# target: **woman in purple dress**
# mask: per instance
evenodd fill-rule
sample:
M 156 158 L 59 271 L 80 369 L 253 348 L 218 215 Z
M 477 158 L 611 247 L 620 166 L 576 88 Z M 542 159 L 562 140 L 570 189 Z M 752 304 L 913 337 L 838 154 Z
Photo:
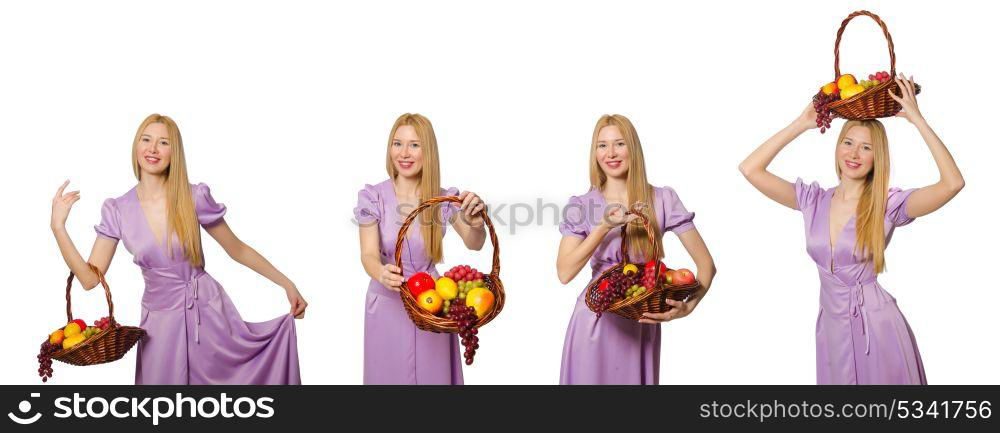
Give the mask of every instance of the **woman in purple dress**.
M 390 178 L 375 185 L 366 185 L 360 192 L 354 215 L 360 227 L 361 264 L 371 278 L 366 299 L 364 343 L 364 384 L 463 384 L 461 359 L 457 339 L 453 334 L 427 332 L 417 329 L 405 312 L 399 293 L 402 282 L 416 273 L 425 272 L 438 279 L 435 264 L 442 260 L 442 239 L 446 228 L 444 222 L 449 222 L 470 250 L 480 250 L 485 241 L 484 221 L 479 212 L 485 208 L 482 200 L 473 193 L 441 188 L 437 143 L 431 122 L 421 114 L 404 114 L 397 119 L 391 130 L 386 155 L 386 168 Z M 441 205 L 426 209 L 410 228 L 401 254 L 403 269 L 398 268 L 394 262 L 396 242 L 399 230 L 407 215 L 423 201 L 440 195 L 458 195 L 462 200 L 461 206 Z
M 137 130 L 132 149 L 133 169 L 139 183 L 122 196 L 104 201 L 101 222 L 95 228 L 98 235 L 88 261 L 106 273 L 120 240 L 133 256 L 145 280 L 140 325 L 148 334 L 139 342 L 135 384 L 301 384 L 294 317 L 302 318 L 307 305 L 294 284 L 257 252 L 237 238 L 223 218 L 226 208 L 214 200 L 205 184 L 189 185 L 182 141 L 177 125 L 168 117 L 155 114 L 146 118 Z M 284 288 L 291 306 L 290 313 L 266 322 L 256 323 L 244 322 L 222 286 L 205 271 L 200 232 L 202 226 L 232 258 Z M 51 225 L 64 260 L 87 290 L 94 288 L 100 282 L 72 242 L 65 228 L 65 222 L 72 206 L 80 197 L 79 191 L 64 193 L 68 180 L 59 189 L 53 200 Z
M 563 236 L 559 249 L 557 268 L 560 280 L 564 284 L 569 283 L 589 261 L 593 279 L 622 260 L 620 227 L 633 221 L 634 215 L 624 216 L 625 209 L 635 203 L 643 203 L 655 212 L 655 219 L 651 219 L 658 250 L 662 254 L 662 234 L 668 231 L 675 232 L 697 266 L 697 277 L 703 287 L 685 302 L 667 300 L 674 309 L 662 314 L 647 314 L 643 320 L 632 321 L 613 314 L 605 314 L 598 318 L 585 304 L 585 289 L 579 296 L 565 337 L 560 380 L 560 384 L 659 384 L 660 323 L 687 316 L 695 309 L 711 285 L 716 269 L 708 249 L 693 223 L 694 214 L 687 211 L 671 187 L 653 187 L 647 181 L 645 164 L 639 138 L 631 122 L 622 115 L 605 115 L 599 119 L 594 130 L 589 160 L 591 189 L 584 195 L 571 197 L 564 211 L 564 219 L 559 228 Z M 652 259 L 653 246 L 641 226 L 631 224 L 627 234 L 631 259 L 643 263 Z
M 772 200 L 803 213 L 808 253 L 817 265 L 820 281 L 820 309 L 816 327 L 817 383 L 822 384 L 926 384 L 926 378 L 915 339 L 895 300 L 877 281 L 877 275 L 885 269 L 884 251 L 895 229 L 936 210 L 953 198 L 964 186 L 963 177 L 947 149 L 919 112 L 912 79 L 896 78 L 901 94 L 892 96 L 904 108 L 898 115 L 916 126 L 930 150 L 939 171 L 940 181 L 924 188 L 904 190 L 889 187 L 889 161 L 888 142 L 883 125 L 877 120 L 847 121 L 838 138 L 834 156 L 840 185 L 825 190 L 816 183 L 807 184 L 800 179 L 791 183 L 767 171 L 767 167 L 779 152 L 799 135 L 816 126 L 816 113 L 810 104 L 795 121 L 764 143 L 740 165 L 740 170 L 751 184 Z

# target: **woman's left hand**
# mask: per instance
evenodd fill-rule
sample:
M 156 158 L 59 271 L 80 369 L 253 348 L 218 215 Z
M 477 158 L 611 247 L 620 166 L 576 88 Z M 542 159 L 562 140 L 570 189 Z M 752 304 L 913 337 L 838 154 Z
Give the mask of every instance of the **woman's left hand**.
M 640 319 L 639 322 L 642 323 L 653 324 L 665 322 L 685 317 L 695 310 L 698 302 L 683 302 L 670 299 L 666 299 L 665 303 L 673 308 L 663 313 L 643 313 L 644 318 Z
M 483 224 L 483 220 L 481 212 L 485 207 L 485 205 L 481 198 L 471 191 L 464 191 L 457 196 L 462 200 L 460 207 L 463 219 L 467 224 L 473 227 L 481 227 Z
M 902 106 L 902 110 L 895 116 L 905 118 L 912 123 L 915 124 L 923 119 L 918 106 L 915 95 L 916 95 L 915 86 L 912 75 L 908 80 L 904 75 L 900 74 L 895 80 L 898 85 L 900 94 L 893 94 L 890 90 L 889 95 Z
M 294 316 L 296 319 L 300 319 L 304 318 L 305 311 L 308 304 L 296 288 L 292 288 L 285 291 L 291 306 L 291 310 L 290 314 Z

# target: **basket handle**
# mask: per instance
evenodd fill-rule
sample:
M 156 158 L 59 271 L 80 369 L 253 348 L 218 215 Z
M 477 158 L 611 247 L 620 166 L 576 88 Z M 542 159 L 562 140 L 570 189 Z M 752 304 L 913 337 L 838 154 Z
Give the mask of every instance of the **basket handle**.
M 654 260 L 659 256 L 659 252 L 650 220 L 641 209 L 646 205 L 640 202 L 636 202 L 631 205 L 625 214 L 626 216 L 630 214 L 637 216 L 646 232 L 653 248 L 653 254 Z M 623 263 L 631 263 L 628 252 L 627 231 L 628 224 L 623 224 L 621 228 L 621 252 L 623 259 Z M 658 280 L 660 272 L 660 266 L 655 266 L 654 281 Z
M 896 77 L 895 66 L 896 64 L 893 40 L 884 21 L 877 15 L 866 10 L 861 10 L 852 13 L 843 21 L 837 33 L 834 52 L 835 56 L 835 74 L 834 81 L 840 77 L 839 58 L 840 60 L 839 47 L 842 35 L 848 23 L 854 18 L 862 15 L 870 17 L 880 26 L 887 41 L 890 58 L 890 77 Z
M 112 300 L 112 296 L 104 275 L 98 267 L 88 262 L 87 264 L 93 272 L 95 272 L 98 277 L 100 284 L 103 286 L 109 310 L 109 321 L 113 327 L 116 323 L 113 313 L 114 311 L 114 305 Z M 68 323 L 74 320 L 71 307 L 71 289 L 75 274 L 71 271 L 67 279 L 66 292 L 66 303 L 67 323 Z
M 431 206 L 442 203 L 461 203 L 462 200 L 455 196 L 441 196 L 431 198 L 423 202 L 410 213 L 405 220 L 398 233 L 395 251 L 395 262 L 396 266 L 402 269 L 402 248 L 406 235 L 411 224 L 423 210 Z M 487 209 L 484 204 L 484 208 L 480 212 L 485 224 L 488 229 L 490 236 L 490 240 L 493 247 L 493 258 L 492 269 L 490 275 L 494 278 L 498 278 L 500 268 L 498 239 L 493 225 L 488 215 Z

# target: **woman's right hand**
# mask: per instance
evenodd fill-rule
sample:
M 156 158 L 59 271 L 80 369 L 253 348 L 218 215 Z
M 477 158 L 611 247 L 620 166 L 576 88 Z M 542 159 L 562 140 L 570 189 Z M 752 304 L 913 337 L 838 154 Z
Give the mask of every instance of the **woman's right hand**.
M 80 191 L 73 191 L 66 193 L 63 192 L 70 182 L 67 179 L 58 189 L 52 201 L 51 221 L 50 223 L 53 230 L 64 228 L 70 211 L 74 203 L 80 199 Z
M 378 281 L 383 285 L 393 291 L 399 291 L 403 280 L 402 271 L 399 267 L 392 264 L 384 264 L 381 271 Z
M 626 224 L 630 223 L 638 217 L 633 214 L 626 215 L 626 208 L 619 205 L 612 205 L 602 222 L 609 230 L 614 229 Z
M 817 112 L 812 102 L 809 102 L 806 107 L 794 123 L 801 128 L 806 130 L 818 128 L 817 121 Z

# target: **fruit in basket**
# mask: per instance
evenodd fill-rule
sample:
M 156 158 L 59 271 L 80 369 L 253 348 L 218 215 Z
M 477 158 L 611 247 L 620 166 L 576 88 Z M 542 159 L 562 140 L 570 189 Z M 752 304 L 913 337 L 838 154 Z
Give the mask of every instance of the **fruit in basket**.
M 436 281 L 435 288 L 436 292 L 445 300 L 451 300 L 457 297 L 459 289 L 457 283 L 452 279 L 448 277 L 441 277 Z
M 638 272 L 638 268 L 636 265 L 632 264 L 626 264 L 623 268 L 622 273 L 623 271 L 623 274 L 627 275 Z
M 41 345 L 39 354 L 37 357 L 39 364 L 38 373 L 43 382 L 47 382 L 48 378 L 52 378 L 52 365 L 51 354 L 61 350 L 61 345 L 57 344 L 53 344 L 46 341 Z
M 686 269 L 680 269 L 674 272 L 674 284 L 681 285 L 685 285 L 690 284 L 695 282 L 695 276 L 690 270 Z
M 667 268 L 662 261 L 650 261 L 645 264 L 644 274 L 655 274 L 656 270 L 656 265 L 659 264 L 659 270 L 661 277 L 667 272 Z
M 70 323 L 75 323 L 79 326 L 81 330 L 83 330 L 87 328 L 87 326 L 86 322 L 80 319 L 75 319 Z
M 843 88 L 840 93 L 841 98 L 845 100 L 853 97 L 865 91 L 866 89 L 865 87 L 859 84 L 853 84 Z
M 423 309 L 433 314 L 439 313 L 443 307 L 443 298 L 438 294 L 436 290 L 427 290 L 417 296 L 417 304 Z
M 492 310 L 495 300 L 494 294 L 489 290 L 485 288 L 475 288 L 469 292 L 466 298 L 466 304 L 474 309 L 477 317 L 481 318 Z
M 111 327 L 110 318 L 108 317 L 104 317 L 94 322 L 94 326 L 102 330 L 106 330 Z
M 87 338 L 81 333 L 70 337 L 65 338 L 62 343 L 62 348 L 65 350 L 71 348 L 76 345 L 82 342 Z
M 834 95 L 838 93 L 839 89 L 836 82 L 831 82 L 821 87 L 821 92 L 825 95 Z
M 599 291 L 607 291 L 610 286 L 611 285 L 609 280 L 605 279 L 600 282 L 598 288 Z
M 450 311 L 446 317 L 459 323 L 459 335 L 461 339 L 461 343 L 465 348 L 464 357 L 466 365 L 472 365 L 476 351 L 479 347 L 478 331 L 475 327 L 477 322 L 474 308 L 465 305 L 464 301 L 456 301 L 452 306 Z
M 842 74 L 837 80 L 836 84 L 837 88 L 841 90 L 841 97 L 844 99 L 848 99 L 845 97 L 843 97 L 843 91 L 850 86 L 857 84 L 856 78 L 850 74 Z
M 433 290 L 435 287 L 435 282 L 432 276 L 424 272 L 420 272 L 410 277 L 410 279 L 406 281 L 406 286 L 414 297 L 417 297 L 424 292 L 428 290 Z
M 66 325 L 63 330 L 64 336 L 66 339 L 71 338 L 81 334 L 82 330 L 81 326 L 77 322 L 73 321 Z
M 459 265 L 454 267 L 443 275 L 450 278 L 458 282 L 470 282 L 483 279 L 483 274 L 476 269 L 466 265 Z
M 61 344 L 64 338 L 64 331 L 61 329 L 57 330 L 50 334 L 49 339 L 49 344 L 57 345 Z

